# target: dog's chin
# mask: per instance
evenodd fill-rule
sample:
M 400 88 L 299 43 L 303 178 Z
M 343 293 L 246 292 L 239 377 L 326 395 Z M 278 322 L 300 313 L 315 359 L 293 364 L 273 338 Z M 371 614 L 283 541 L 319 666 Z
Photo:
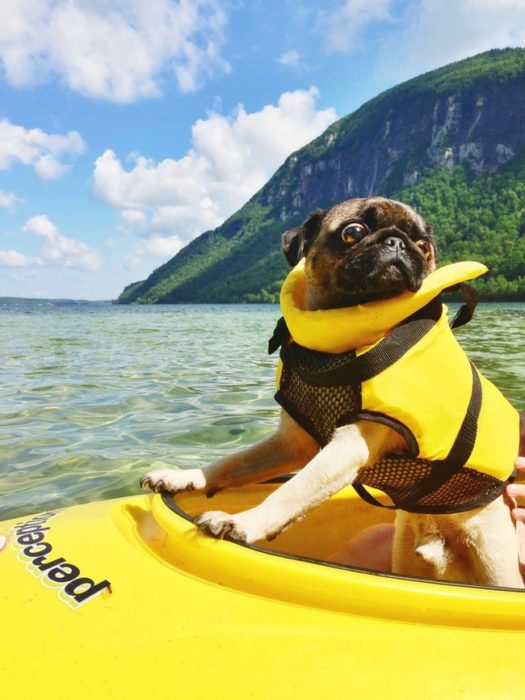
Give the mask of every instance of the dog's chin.
M 420 272 L 413 269 L 411 265 L 407 265 L 401 260 L 397 260 L 385 264 L 382 269 L 378 270 L 377 276 L 377 280 L 372 279 L 371 281 L 376 283 L 380 290 L 384 294 L 383 298 L 389 298 L 400 294 L 406 291 L 417 292 L 420 288 L 423 281 L 423 277 Z
M 426 275 L 399 261 L 391 261 L 375 268 L 366 275 L 361 276 L 353 275 L 350 270 L 345 284 L 340 285 L 339 289 L 342 294 L 332 297 L 332 303 L 328 306 L 352 306 L 369 302 L 389 299 L 397 296 L 407 291 L 418 292 Z

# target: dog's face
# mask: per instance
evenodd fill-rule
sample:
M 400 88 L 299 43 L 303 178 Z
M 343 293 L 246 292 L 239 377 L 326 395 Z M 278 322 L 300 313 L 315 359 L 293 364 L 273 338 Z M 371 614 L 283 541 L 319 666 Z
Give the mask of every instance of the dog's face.
M 425 276 L 435 268 L 436 247 L 430 226 L 408 206 L 396 201 L 375 197 L 345 201 L 327 210 L 318 210 L 309 216 L 302 226 L 285 232 L 282 239 L 284 252 L 290 264 L 295 265 L 304 255 L 306 259 L 305 268 L 310 308 L 330 308 L 350 306 L 373 300 L 393 297 L 407 290 L 417 292 Z

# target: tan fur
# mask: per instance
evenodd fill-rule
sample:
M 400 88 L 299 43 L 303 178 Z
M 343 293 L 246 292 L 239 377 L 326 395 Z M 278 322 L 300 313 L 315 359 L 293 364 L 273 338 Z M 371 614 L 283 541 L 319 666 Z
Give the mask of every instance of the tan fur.
M 485 507 L 453 515 L 418 515 L 400 511 L 396 516 L 393 555 L 393 573 L 469 583 L 477 583 L 485 585 L 523 588 L 523 583 L 518 564 L 518 541 L 515 527 L 511 519 L 508 507 L 502 496 Z

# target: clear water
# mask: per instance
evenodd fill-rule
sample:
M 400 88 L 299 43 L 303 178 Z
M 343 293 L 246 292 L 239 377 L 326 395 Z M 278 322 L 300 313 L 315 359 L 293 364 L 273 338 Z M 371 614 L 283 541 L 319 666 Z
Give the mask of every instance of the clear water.
M 276 358 L 266 355 L 267 341 L 279 316 L 279 307 L 262 305 L 117 307 L 104 303 L 70 303 L 0 300 L 0 519 L 56 507 L 140 492 L 139 479 L 155 460 L 183 468 L 199 466 L 268 435 L 276 424 L 277 407 L 273 400 Z M 516 407 L 525 408 L 525 304 L 498 304 L 478 306 L 475 320 L 458 334 L 479 368 L 500 387 Z

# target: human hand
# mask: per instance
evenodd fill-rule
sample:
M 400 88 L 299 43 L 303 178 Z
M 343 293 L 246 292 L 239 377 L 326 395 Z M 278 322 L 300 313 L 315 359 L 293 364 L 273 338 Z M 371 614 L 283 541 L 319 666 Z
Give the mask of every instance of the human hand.
M 513 483 L 506 487 L 506 494 L 511 502 L 511 509 L 512 515 L 516 522 L 525 523 L 525 483 Z M 525 456 L 521 456 L 516 459 L 515 466 L 518 472 L 525 474 Z
M 514 483 L 507 486 L 505 493 L 511 503 L 511 514 L 516 523 L 516 527 L 519 543 L 519 557 L 520 571 L 525 582 L 525 483 Z M 525 474 L 525 457 L 521 456 L 516 459 L 515 466 L 518 471 Z M 522 436 L 522 447 L 524 441 Z

